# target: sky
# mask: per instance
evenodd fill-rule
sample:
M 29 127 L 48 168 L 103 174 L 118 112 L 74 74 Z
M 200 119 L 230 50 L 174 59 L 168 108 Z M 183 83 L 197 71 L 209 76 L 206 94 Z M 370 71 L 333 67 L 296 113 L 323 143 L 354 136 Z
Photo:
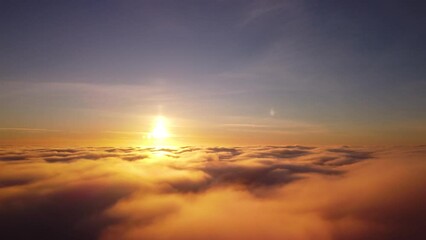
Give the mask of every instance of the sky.
M 426 85 L 424 64 L 426 60 L 426 27 L 425 5 L 423 1 L 146 1 L 129 0 L 83 1 L 51 1 L 1 0 L 0 5 L 0 145 L 34 145 L 135 146 L 147 144 L 150 132 L 155 126 L 158 115 L 166 119 L 170 144 L 179 145 L 334 144 L 375 145 L 379 144 L 412 145 L 426 144 Z

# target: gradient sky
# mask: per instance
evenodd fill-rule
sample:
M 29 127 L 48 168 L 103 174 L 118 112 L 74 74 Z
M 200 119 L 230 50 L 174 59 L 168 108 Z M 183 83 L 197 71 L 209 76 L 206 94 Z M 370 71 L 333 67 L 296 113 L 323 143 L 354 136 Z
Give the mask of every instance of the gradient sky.
M 152 118 L 159 114 L 167 117 L 174 142 L 180 144 L 402 144 L 426 144 L 426 47 L 426 18 L 424 1 L 151 1 L 42 1 L 2 0 L 0 6 L 0 144 L 73 144 L 77 145 L 142 144 L 144 134 L 152 129 Z

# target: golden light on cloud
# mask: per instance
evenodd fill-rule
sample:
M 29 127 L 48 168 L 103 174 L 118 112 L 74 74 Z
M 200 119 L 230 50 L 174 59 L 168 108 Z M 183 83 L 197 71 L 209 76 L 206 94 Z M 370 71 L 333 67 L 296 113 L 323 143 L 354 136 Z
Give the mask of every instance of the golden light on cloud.
M 222 240 L 246 239 L 349 240 L 373 239 L 378 240 L 400 239 L 425 240 L 424 223 L 426 194 L 424 188 L 426 181 L 425 146 L 407 147 L 371 147 L 329 146 L 319 147 L 299 145 L 282 146 L 222 147 L 207 147 L 189 146 L 172 148 L 118 147 L 14 148 L 11 152 L 8 147 L 0 147 L 0 220 L 0 226 L 6 226 L 0 233 L 0 239 L 35 239 L 52 240 L 61 239 L 65 236 L 77 236 L 72 239 L 124 240 L 147 239 L 171 239 L 176 240 L 199 239 Z M 39 231 L 40 228 L 53 231 Z M 38 225 L 34 229 L 34 220 Z

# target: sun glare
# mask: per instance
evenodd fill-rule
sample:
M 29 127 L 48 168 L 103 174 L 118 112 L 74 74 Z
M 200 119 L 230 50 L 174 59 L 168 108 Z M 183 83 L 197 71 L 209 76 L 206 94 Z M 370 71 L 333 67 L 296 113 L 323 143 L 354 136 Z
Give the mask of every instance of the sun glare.
M 155 119 L 154 129 L 153 127 L 153 129 L 149 136 L 151 138 L 158 140 L 163 140 L 169 137 L 169 134 L 166 127 L 166 121 L 164 117 L 160 116 Z

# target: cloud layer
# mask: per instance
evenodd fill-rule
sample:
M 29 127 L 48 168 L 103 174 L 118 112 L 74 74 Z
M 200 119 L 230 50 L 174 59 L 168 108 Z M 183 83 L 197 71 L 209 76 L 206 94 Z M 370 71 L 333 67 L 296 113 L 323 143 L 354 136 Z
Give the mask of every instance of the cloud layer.
M 172 239 L 345 239 L 425 239 L 426 197 L 426 146 L 381 148 L 287 146 L 257 146 L 232 148 L 218 147 L 207 148 L 187 147 L 169 149 L 149 148 L 101 148 L 37 149 L 32 148 L 12 149 L 0 148 L 0 213 L 1 239 Z

